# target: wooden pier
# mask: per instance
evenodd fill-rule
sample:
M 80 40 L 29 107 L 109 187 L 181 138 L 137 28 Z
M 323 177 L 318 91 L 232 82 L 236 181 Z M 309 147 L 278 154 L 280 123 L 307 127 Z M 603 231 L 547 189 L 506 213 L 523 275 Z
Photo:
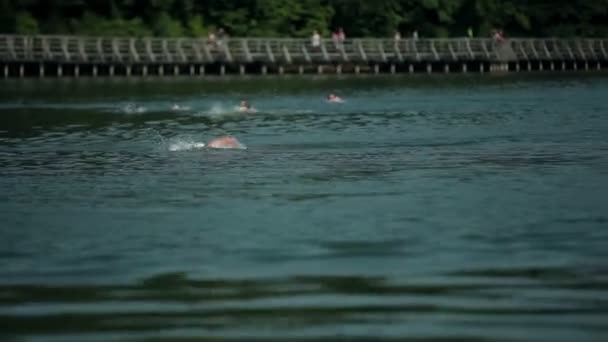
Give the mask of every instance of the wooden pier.
M 310 39 L 282 38 L 235 38 L 213 42 L 206 39 L 188 38 L 120 38 L 40 35 L 34 36 L 0 35 L 0 71 L 3 78 L 24 77 L 55 77 L 148 76 L 252 74 L 361 73 L 436 73 L 557 71 L 576 70 L 604 70 L 608 65 L 608 39 L 512 39 L 504 40 L 455 38 L 445 39 L 405 39 L 397 41 L 391 39 L 355 38 L 340 42 L 325 39 L 317 46 L 313 46 Z

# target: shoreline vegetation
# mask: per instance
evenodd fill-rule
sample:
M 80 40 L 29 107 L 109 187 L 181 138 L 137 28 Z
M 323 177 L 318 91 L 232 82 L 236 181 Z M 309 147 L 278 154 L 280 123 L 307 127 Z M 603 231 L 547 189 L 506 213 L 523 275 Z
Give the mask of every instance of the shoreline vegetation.
M 0 34 L 69 34 L 103 36 L 122 36 L 205 37 L 219 29 L 232 36 L 265 37 L 309 37 L 316 29 L 324 38 L 341 27 L 348 37 L 391 37 L 398 32 L 406 38 L 415 32 L 421 37 L 460 37 L 464 36 L 489 37 L 494 29 L 504 30 L 506 36 L 533 37 L 608 37 L 608 0 L 557 0 L 553 1 L 485 0 L 292 0 L 109 0 L 104 1 L 84 0 L 0 0 Z

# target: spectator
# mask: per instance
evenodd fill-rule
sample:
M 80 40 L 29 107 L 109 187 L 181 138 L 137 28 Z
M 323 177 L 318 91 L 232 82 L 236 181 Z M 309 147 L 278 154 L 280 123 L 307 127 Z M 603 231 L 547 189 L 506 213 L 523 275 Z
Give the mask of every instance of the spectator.
M 474 36 L 472 27 L 469 26 L 467 30 L 467 34 L 468 38 L 473 38 L 473 36 Z
M 341 42 L 341 43 L 345 41 L 345 33 L 342 27 L 340 27 L 338 31 L 338 37 L 337 37 L 339 42 Z
M 493 39 L 496 41 L 500 42 L 504 41 L 504 34 L 502 30 L 493 30 Z
M 338 49 L 342 49 L 343 47 L 343 43 L 345 39 L 345 35 L 344 31 L 340 26 L 340 28 L 332 33 L 332 39 L 336 48 Z
M 399 49 L 399 44 L 401 40 L 401 33 L 397 30 L 396 30 L 393 37 L 394 41 L 394 49 L 397 50 Z
M 223 44 L 226 37 L 226 34 L 223 28 L 219 28 L 218 32 L 217 33 L 217 41 L 218 45 L 222 45 Z
M 414 40 L 418 40 L 419 37 L 418 32 L 417 30 L 414 30 L 412 35 L 412 39 Z
M 211 30 L 208 35 L 207 43 L 209 47 L 214 48 L 217 46 L 216 37 L 214 30 Z
M 316 30 L 314 30 L 311 40 L 311 44 L 313 48 L 317 49 L 320 48 L 321 42 L 321 37 L 318 31 Z

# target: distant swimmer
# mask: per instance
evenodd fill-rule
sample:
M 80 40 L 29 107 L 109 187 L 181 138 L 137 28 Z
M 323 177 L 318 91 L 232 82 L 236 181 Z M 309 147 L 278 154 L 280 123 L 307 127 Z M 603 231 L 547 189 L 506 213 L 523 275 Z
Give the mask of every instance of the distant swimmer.
M 344 100 L 336 95 L 332 93 L 328 95 L 326 99 L 327 99 L 328 102 L 333 103 L 340 103 L 344 102 Z
M 245 147 L 243 144 L 239 142 L 236 138 L 229 136 L 224 136 L 212 140 L 207 143 L 207 147 L 211 148 L 222 149 L 244 149 Z
M 174 105 L 170 108 L 174 111 L 185 111 L 190 110 L 190 107 L 185 106 L 181 106 L 178 104 L 172 104 Z
M 129 103 L 124 107 L 124 111 L 128 113 L 143 113 L 147 110 L 145 108 L 139 105 L 131 103 Z
M 256 111 L 257 110 L 253 108 L 249 102 L 245 100 L 241 100 L 239 107 L 239 112 L 251 113 L 255 113 Z

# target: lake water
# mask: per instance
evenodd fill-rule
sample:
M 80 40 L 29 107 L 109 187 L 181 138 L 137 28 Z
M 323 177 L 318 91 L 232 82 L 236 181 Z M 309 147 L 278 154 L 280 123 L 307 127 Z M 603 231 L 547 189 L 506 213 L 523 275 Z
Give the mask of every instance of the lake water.
M 278 341 L 393 341 L 401 337 L 430 341 L 606 341 L 608 333 L 608 77 L 574 75 L 558 77 L 484 76 L 416 76 L 380 78 L 255 78 L 247 80 L 25 80 L 0 82 L 0 337 L 4 340 L 83 341 L 208 339 Z M 240 150 L 212 150 L 201 147 L 208 141 L 230 133 L 248 148 Z M 241 98 L 248 98 L 259 112 L 241 115 L 234 110 Z M 346 98 L 345 104 L 330 104 L 322 100 L 330 91 Z M 191 108 L 183 111 L 170 110 L 174 103 Z

